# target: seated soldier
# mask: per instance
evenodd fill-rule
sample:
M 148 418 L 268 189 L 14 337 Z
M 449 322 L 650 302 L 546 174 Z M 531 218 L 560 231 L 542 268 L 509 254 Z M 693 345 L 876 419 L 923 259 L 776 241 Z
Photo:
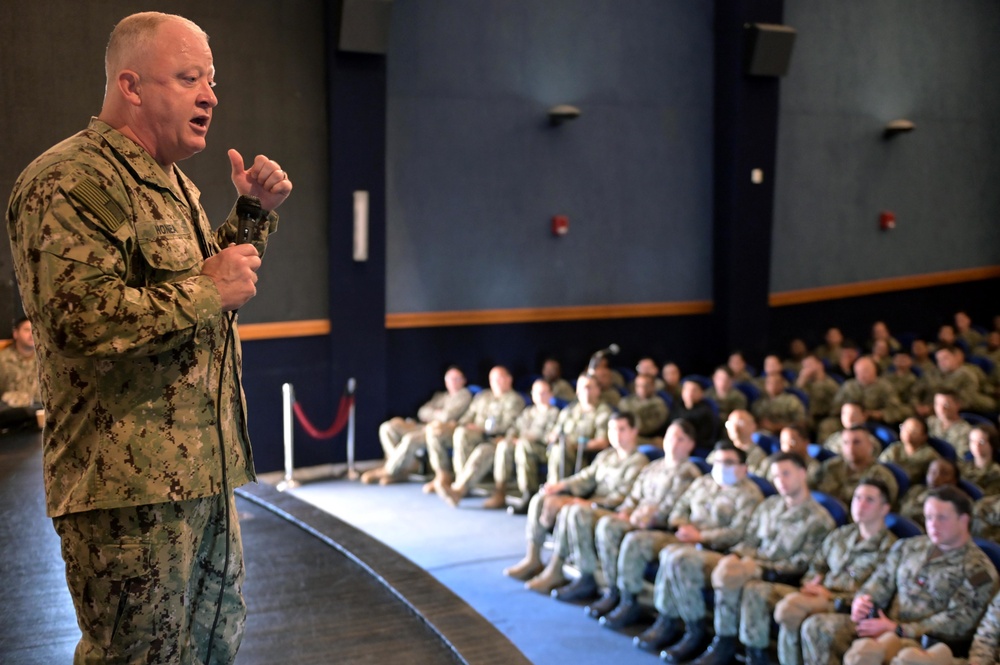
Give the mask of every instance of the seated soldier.
M 639 374 L 634 381 L 634 393 L 622 398 L 618 405 L 618 410 L 633 413 L 638 420 L 639 444 L 659 444 L 669 413 L 666 403 L 654 390 L 654 381 L 652 377 Z
M 809 441 L 804 426 L 800 424 L 793 424 L 782 429 L 779 436 L 779 450 L 767 457 L 759 466 L 761 473 L 757 474 L 773 483 L 774 461 L 783 453 L 796 453 L 805 461 L 807 469 L 807 478 L 810 488 L 815 487 L 818 482 L 821 466 L 820 462 L 809 454 Z
M 601 401 L 605 402 L 613 409 L 617 408 L 622 396 L 616 383 L 613 371 L 607 363 L 607 358 L 605 357 L 600 360 L 598 365 L 587 373 L 595 378 L 600 389 L 599 395 Z
M 963 311 L 955 312 L 954 319 L 954 329 L 956 341 L 963 340 L 970 353 L 974 352 L 976 348 L 983 344 L 984 338 L 982 334 L 972 326 L 972 321 L 968 314 Z
M 785 392 L 787 382 L 781 373 L 767 375 L 764 381 L 764 392 L 755 402 L 752 409 L 760 430 L 772 435 L 777 435 L 783 427 L 795 423 L 805 422 L 806 412 L 803 402 L 795 395 Z
M 527 581 L 524 587 L 547 594 L 567 581 L 563 575 L 562 566 L 569 553 L 569 546 L 566 507 L 573 504 L 613 507 L 620 505 L 631 490 L 631 486 L 648 460 L 642 453 L 638 452 L 634 441 L 619 438 L 620 431 L 634 426 L 634 422 L 630 424 L 629 417 L 616 414 L 606 427 L 610 446 L 599 453 L 592 464 L 564 480 L 543 485 L 529 503 L 526 531 L 527 554 L 521 561 L 503 571 L 503 575 Z M 542 565 L 540 553 L 547 532 L 554 529 L 555 550 L 547 566 Z
M 831 371 L 837 374 L 846 381 L 854 378 L 855 374 L 855 362 L 860 356 L 860 350 L 857 344 L 850 340 L 845 340 L 833 365 Z
M 873 477 L 879 479 L 889 488 L 891 502 L 894 506 L 898 498 L 898 484 L 892 472 L 877 461 L 871 436 L 863 426 L 855 426 L 843 432 L 841 455 L 830 458 L 822 462 L 816 489 L 840 500 L 846 505 L 850 503 L 855 488 L 862 478 Z
M 740 641 L 746 647 L 746 665 L 765 665 L 771 661 L 766 654 L 770 641 L 770 618 L 772 614 L 779 627 L 778 644 L 779 661 L 784 665 L 802 665 L 799 629 L 807 616 L 824 612 L 847 611 L 856 592 L 885 557 L 896 538 L 885 526 L 885 517 L 891 510 L 888 488 L 877 479 L 863 479 L 855 489 L 850 508 L 853 523 L 838 528 L 826 537 L 797 586 L 752 580 L 744 587 L 740 615 Z
M 466 376 L 457 366 L 450 366 L 444 375 L 445 391 L 436 392 L 418 411 L 416 419 L 395 417 L 381 424 L 379 430 L 379 438 L 386 460 L 384 465 L 364 472 L 361 476 L 361 482 L 368 484 L 377 483 L 384 485 L 405 480 L 420 450 L 424 449 L 426 443 L 424 427 L 434 421 L 454 425 L 459 417 L 466 411 L 472 399 L 471 393 L 466 387 Z
M 759 475 L 766 470 L 767 452 L 753 441 L 753 436 L 757 429 L 757 423 L 752 414 L 745 410 L 737 409 L 730 413 L 724 424 L 726 436 L 723 440 L 727 439 L 737 448 L 743 451 L 746 457 L 746 464 L 749 473 Z M 714 452 L 708 455 L 707 460 L 711 465 L 714 461 Z
M 893 367 L 893 360 L 889 345 L 885 340 L 874 340 L 870 356 L 877 366 L 880 373 L 883 375 Z
M 635 370 L 637 376 L 641 375 L 648 376 L 653 379 L 654 387 L 654 393 L 666 389 L 666 384 L 660 376 L 660 369 L 655 360 L 651 357 L 646 356 L 638 360 Z M 630 388 L 634 393 L 634 382 Z
M 831 433 L 823 439 L 823 447 L 832 452 L 839 455 L 841 451 L 841 440 L 843 431 L 856 426 L 866 426 L 868 422 L 867 414 L 861 404 L 854 402 L 847 402 L 840 407 L 839 430 Z M 880 451 L 880 446 L 873 436 L 873 443 Z
M 764 391 L 766 379 L 771 376 L 779 375 L 783 376 L 783 366 L 780 358 L 776 355 L 771 354 L 765 357 L 763 361 L 763 365 L 761 375 L 753 379 L 753 383 L 762 391 Z
M 818 346 L 814 351 L 817 356 L 831 366 L 836 366 L 839 362 L 841 350 L 845 341 L 840 328 L 832 327 L 826 331 L 824 338 L 824 343 Z
M 789 343 L 789 348 L 788 355 L 784 360 L 782 364 L 783 370 L 797 376 L 800 372 L 802 368 L 802 362 L 810 354 L 806 343 L 802 338 L 794 338 Z
M 921 638 L 926 635 L 942 641 L 958 641 L 970 638 L 998 586 L 997 572 L 987 556 L 971 539 L 969 527 L 972 506 L 968 496 L 954 487 L 943 487 L 931 492 L 924 506 L 927 535 L 897 540 L 887 557 L 861 587 L 853 599 L 850 614 L 815 614 L 804 621 L 801 633 L 803 656 L 806 663 L 888 663 L 900 648 L 919 645 Z
M 854 364 L 854 378 L 848 379 L 841 386 L 834 398 L 833 407 L 839 409 L 845 402 L 854 402 L 862 405 L 869 419 L 873 421 L 894 424 L 901 423 L 910 412 L 909 408 L 903 404 L 891 384 L 879 375 L 877 365 L 871 357 L 865 356 L 857 359 Z
M 20 317 L 14 323 L 12 329 L 12 343 L 0 351 L 0 429 L 14 427 L 26 424 L 42 427 L 35 413 L 42 409 L 33 335 L 31 322 L 25 317 Z
M 740 409 L 744 410 L 748 408 L 747 398 L 742 392 L 733 386 L 732 371 L 726 366 L 719 366 L 712 375 L 713 387 L 707 391 L 706 396 L 714 401 L 718 407 L 720 420 L 725 421 L 733 410 Z
M 958 457 L 962 459 L 969 450 L 968 438 L 972 426 L 960 416 L 960 404 L 954 392 L 947 389 L 939 389 L 933 397 L 934 415 L 930 416 L 927 421 L 929 436 L 944 440 L 951 444 L 954 448 Z
M 1000 494 L 988 495 L 975 502 L 972 524 L 972 535 L 976 538 L 981 538 L 1000 543 Z
M 608 421 L 613 410 L 605 403 L 600 400 L 600 389 L 595 378 L 582 373 L 577 380 L 577 399 L 560 411 L 555 426 L 545 435 L 548 446 L 547 473 L 547 482 L 553 483 L 573 473 L 576 467 L 578 455 L 594 455 L 608 447 L 607 432 Z
M 900 501 L 899 514 L 917 523 L 921 528 L 925 528 L 923 510 L 926 499 L 932 491 L 944 486 L 956 487 L 960 477 L 960 473 L 956 463 L 945 458 L 938 458 L 930 464 L 925 478 L 924 483 L 912 486 Z
M 483 509 L 499 509 L 505 507 L 507 486 L 512 470 L 516 470 L 516 482 L 524 505 L 537 490 L 540 482 L 538 475 L 538 463 L 545 458 L 547 449 L 545 436 L 555 424 L 560 410 L 551 403 L 552 394 L 549 383 L 544 379 L 536 379 L 532 386 L 532 406 L 525 408 L 507 430 L 501 439 L 497 440 L 493 466 L 495 488 L 493 493 L 483 504 Z M 474 454 L 480 453 L 478 447 Z
M 935 384 L 935 390 L 948 390 L 952 392 L 963 409 L 983 413 L 990 413 L 996 409 L 996 402 L 994 398 L 986 393 L 977 372 L 970 366 L 965 363 L 965 353 L 959 346 L 946 346 L 938 349 L 935 353 L 939 374 Z
M 562 400 L 568 403 L 576 399 L 576 395 L 574 386 L 561 376 L 561 366 L 558 360 L 552 357 L 544 359 L 542 367 L 542 378 L 548 382 L 553 396 L 557 399 Z
M 456 506 L 471 485 L 479 480 L 492 466 L 494 448 L 492 438 L 508 429 L 524 407 L 524 401 L 520 394 L 512 388 L 512 377 L 505 367 L 497 364 L 489 373 L 490 390 L 483 390 L 476 394 L 466 411 L 453 427 L 436 421 L 427 425 L 425 429 L 429 462 L 435 473 L 434 479 L 425 485 L 423 490 L 428 493 L 433 491 L 450 504 Z M 478 457 L 469 464 L 474 450 L 481 444 L 487 445 L 488 454 Z M 453 455 L 449 455 L 449 449 L 453 450 Z
M 900 440 L 889 445 L 879 456 L 879 461 L 893 463 L 899 466 L 906 472 L 911 484 L 919 484 L 923 482 L 931 462 L 940 457 L 936 450 L 928 444 L 927 426 L 923 419 L 912 415 L 900 425 Z
M 718 420 L 712 407 L 704 398 L 704 391 L 702 387 L 697 381 L 689 379 L 683 382 L 681 394 L 681 402 L 675 405 L 671 415 L 672 419 L 683 418 L 694 426 L 696 434 L 696 449 L 708 450 L 713 443 L 718 427 Z
M 744 356 L 741 351 L 734 351 L 729 356 L 727 360 L 727 367 L 729 367 L 734 383 L 739 382 L 753 382 L 754 377 L 750 373 Z
M 876 341 L 885 341 L 890 353 L 894 354 L 900 351 L 902 348 L 901 344 L 891 334 L 885 321 L 876 321 L 872 327 L 872 337 L 869 346 L 870 349 L 874 348 Z
M 667 546 L 686 546 L 725 552 L 739 541 L 753 512 L 764 498 L 756 484 L 747 478 L 746 455 L 729 442 L 719 441 L 714 448 L 712 473 L 699 477 L 674 505 L 666 520 L 667 530 L 653 529 L 634 530 L 626 535 L 616 561 L 609 555 L 601 560 L 605 574 L 616 580 L 618 588 L 610 593 L 620 599 L 614 606 L 605 599 L 587 608 L 591 616 L 600 617 L 603 626 L 618 629 L 638 621 L 640 613 L 636 599 L 643 586 L 643 577 L 646 565 L 657 557 Z M 665 611 L 651 627 L 635 638 L 634 643 L 639 648 L 655 651 L 675 640 L 682 632 L 679 619 Z M 598 529 L 599 538 L 605 524 L 603 520 Z
M 682 374 L 678 365 L 673 362 L 668 362 L 662 367 L 661 375 L 664 385 L 662 389 L 671 397 L 675 405 L 679 404 L 681 400 L 681 384 Z
M 808 424 L 810 431 L 815 431 L 820 422 L 829 417 L 838 415 L 833 411 L 833 400 L 839 388 L 839 384 L 827 374 L 824 365 L 817 355 L 809 354 L 803 359 L 801 368 L 796 379 L 795 386 L 806 394 L 809 399 L 808 418 Z
M 931 347 L 925 340 L 918 338 L 911 343 L 910 354 L 913 360 L 913 367 L 917 369 L 921 374 L 921 380 L 939 376 L 939 370 L 931 353 Z M 923 412 L 918 411 L 918 415 L 926 418 L 931 412 L 930 404 L 928 400 L 927 406 L 927 410 Z
M 972 460 L 960 459 L 958 463 L 962 478 L 966 479 L 978 486 L 983 491 L 984 495 L 1000 494 L 1000 465 L 996 461 L 996 455 L 1000 450 L 1000 436 L 996 427 L 989 424 L 978 424 L 971 429 L 969 436 L 969 449 Z
M 670 546 L 661 551 L 655 598 L 657 610 L 671 617 L 684 619 L 685 633 L 679 642 L 661 653 L 661 658 L 670 663 L 683 663 L 703 650 L 710 632 L 709 619 L 702 594 L 709 571 L 715 594 L 715 637 L 705 653 L 693 663 L 732 663 L 738 642 L 739 612 L 743 587 L 749 580 L 784 581 L 800 579 L 825 537 L 836 526 L 828 512 L 812 498 L 807 483 L 805 464 L 798 455 L 781 455 L 775 462 L 774 484 L 779 493 L 766 499 L 754 510 L 743 537 L 726 555 L 687 546 Z
M 634 528 L 646 529 L 663 527 L 672 508 L 678 499 L 701 474 L 700 469 L 688 460 L 694 446 L 693 429 L 687 421 L 679 420 L 670 425 L 663 442 L 664 456 L 643 468 L 624 501 L 612 511 L 596 506 L 576 504 L 568 507 L 567 523 L 573 559 L 580 574 L 574 582 L 554 590 L 551 594 L 559 600 L 569 601 L 589 599 L 597 593 L 597 585 L 594 574 L 600 557 L 609 590 L 617 591 L 614 567 L 622 539 Z M 625 422 L 631 423 L 635 420 L 629 412 L 621 412 L 614 421 L 619 427 L 618 438 L 626 444 L 631 446 L 638 433 L 635 426 L 624 427 Z M 611 566 L 603 564 L 610 558 Z M 595 523 L 597 542 L 595 547 Z
M 913 371 L 913 360 L 909 353 L 901 351 L 892 356 L 892 369 L 884 375 L 886 379 L 893 387 L 904 405 L 912 405 L 916 394 L 915 389 L 919 379 Z

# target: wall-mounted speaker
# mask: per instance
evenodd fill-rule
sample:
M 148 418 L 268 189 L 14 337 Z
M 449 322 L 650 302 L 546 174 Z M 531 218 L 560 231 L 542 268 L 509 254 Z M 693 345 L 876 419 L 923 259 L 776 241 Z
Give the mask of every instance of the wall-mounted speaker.
M 338 50 L 346 52 L 377 54 L 386 54 L 388 46 L 392 0 L 341 0 L 339 17 Z
M 746 46 L 746 73 L 755 76 L 763 76 L 780 77 L 787 74 L 792 51 L 796 36 L 796 30 L 790 26 L 760 23 L 746 24 L 744 31 Z

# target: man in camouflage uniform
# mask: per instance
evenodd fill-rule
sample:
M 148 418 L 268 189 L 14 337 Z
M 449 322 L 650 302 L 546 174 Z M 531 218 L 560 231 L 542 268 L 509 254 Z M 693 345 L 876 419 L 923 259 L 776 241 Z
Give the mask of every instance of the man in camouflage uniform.
M 863 406 L 855 402 L 846 402 L 840 408 L 840 415 L 836 430 L 828 434 L 823 440 L 823 447 L 837 455 L 841 453 L 841 438 L 844 431 L 858 425 L 867 426 L 868 418 Z M 873 445 L 877 446 L 876 450 L 882 450 L 880 445 L 872 434 Z
M 964 353 L 959 346 L 943 346 L 934 353 L 937 364 L 937 371 L 925 373 L 915 388 L 920 403 L 917 408 L 921 415 L 929 416 L 933 409 L 933 397 L 937 391 L 949 391 L 954 395 L 963 409 L 984 412 L 990 412 L 996 408 L 995 400 L 984 393 L 981 381 L 975 370 L 964 362 Z
M 910 412 L 908 407 L 902 403 L 891 384 L 883 378 L 879 377 L 876 363 L 870 356 L 863 356 L 854 362 L 854 378 L 846 380 L 841 386 L 834 398 L 833 408 L 838 411 L 845 402 L 855 402 L 862 406 L 870 420 L 895 424 L 903 421 Z
M 764 393 L 753 403 L 752 412 L 757 420 L 759 428 L 767 433 L 776 435 L 784 427 L 791 424 L 805 422 L 806 418 L 806 412 L 803 402 L 795 395 L 785 392 L 787 382 L 781 373 L 767 375 L 764 380 Z
M 803 358 L 802 365 L 795 382 L 795 386 L 804 392 L 810 400 L 807 414 L 810 431 L 814 431 L 820 422 L 827 417 L 836 415 L 833 406 L 833 401 L 840 385 L 826 373 L 825 367 L 819 357 L 814 353 Z
M 730 413 L 723 425 L 728 438 L 736 447 L 744 452 L 746 456 L 745 463 L 750 474 L 763 475 L 766 471 L 768 453 L 760 446 L 754 442 L 754 435 L 757 430 L 757 424 L 753 415 L 746 410 L 736 409 Z M 707 460 L 710 464 L 714 462 L 714 452 L 708 455 Z
M 617 409 L 619 403 L 622 398 L 622 394 L 616 382 L 616 374 L 608 364 L 606 358 L 602 358 L 602 362 L 588 372 L 590 376 L 595 378 L 600 389 L 599 397 L 601 401 L 607 404 L 613 409 Z M 624 386 L 624 380 L 622 379 L 621 385 Z
M 457 506 L 468 490 L 492 468 L 495 446 L 492 442 L 492 438 L 508 430 L 525 406 L 523 397 L 512 388 L 513 378 L 505 367 L 498 365 L 491 369 L 489 376 L 490 389 L 481 391 L 473 397 L 469 407 L 459 418 L 453 431 L 442 423 L 434 422 L 425 427 L 429 461 L 435 472 L 435 478 L 430 483 L 437 494 L 452 506 Z M 449 448 L 453 449 L 453 456 L 449 455 Z
M 1000 661 L 1000 594 L 997 594 L 989 606 L 978 627 L 971 646 L 968 661 L 968 665 L 994 665 Z
M 576 397 L 575 389 L 573 385 L 561 376 L 561 365 L 559 361 L 553 358 L 546 358 L 543 362 L 541 373 L 544 380 L 548 382 L 553 396 L 568 403 L 573 401 Z
M 784 453 L 794 453 L 800 456 L 806 464 L 807 472 L 807 481 L 810 488 L 815 487 L 818 482 L 821 466 L 820 462 L 809 454 L 809 441 L 804 425 L 800 424 L 785 426 L 781 431 L 779 437 L 779 450 L 766 458 L 760 466 L 763 473 L 759 474 L 771 483 L 773 479 L 774 468 L 773 463 L 778 456 Z
M 891 501 L 895 506 L 899 493 L 899 486 L 892 472 L 877 461 L 874 455 L 874 445 L 868 430 L 861 426 L 855 426 L 842 432 L 842 448 L 840 456 L 830 458 L 822 462 L 816 489 L 837 498 L 846 505 L 851 502 L 854 490 L 861 478 L 874 477 L 882 481 L 890 490 Z
M 549 445 L 547 464 L 547 483 L 556 483 L 562 478 L 573 473 L 577 463 L 577 455 L 588 452 L 595 454 L 608 446 L 607 429 L 612 410 L 610 406 L 600 400 L 600 389 L 595 378 L 582 374 L 577 381 L 577 400 L 560 411 L 555 426 L 546 434 L 546 441 Z
M 766 652 L 770 641 L 770 619 L 772 615 L 779 626 L 778 649 L 779 661 L 784 665 L 801 665 L 800 627 L 805 618 L 812 614 L 848 609 L 857 590 L 885 557 L 896 538 L 885 526 L 885 518 L 891 508 L 888 488 L 877 479 L 863 479 L 855 490 L 851 505 L 853 523 L 838 528 L 826 537 L 798 586 L 752 580 L 744 587 L 740 616 L 740 640 L 746 649 L 746 665 L 764 665 L 769 662 Z
M 960 476 L 956 462 L 945 458 L 940 458 L 933 461 L 929 467 L 923 483 L 911 487 L 901 499 L 898 514 L 917 523 L 922 529 L 925 527 L 923 509 L 927 497 L 937 488 L 948 485 L 957 486 Z
M 597 586 L 594 574 L 600 557 L 609 593 L 617 594 L 615 568 L 619 547 L 626 533 L 634 528 L 646 529 L 665 526 L 670 509 L 696 478 L 702 475 L 700 469 L 688 460 L 694 447 L 693 428 L 685 421 L 676 421 L 668 428 L 664 441 L 664 457 L 644 467 L 624 501 L 612 511 L 586 506 L 571 506 L 567 517 L 573 557 L 580 574 L 574 582 L 553 592 L 555 598 L 566 601 L 588 599 L 596 593 Z M 595 548 L 595 521 L 597 544 Z
M 377 483 L 386 485 L 404 480 L 415 461 L 417 453 L 426 446 L 425 425 L 435 421 L 453 423 L 466 411 L 472 399 L 471 393 L 466 386 L 466 377 L 459 367 L 448 367 L 444 377 L 446 390 L 437 392 L 418 410 L 417 419 L 395 417 L 381 424 L 379 430 L 379 439 L 386 458 L 385 465 L 367 471 L 361 475 L 360 481 L 367 484 Z
M 740 540 L 753 512 L 764 498 L 756 483 L 748 479 L 745 453 L 728 442 L 719 441 L 714 449 L 712 473 L 698 478 L 673 507 L 666 522 L 670 531 L 649 530 L 633 531 L 626 535 L 617 562 L 617 580 L 623 602 L 601 621 L 610 627 L 623 627 L 637 620 L 640 614 L 623 601 L 636 597 L 642 588 L 646 565 L 671 548 L 695 548 L 723 553 Z M 634 644 L 640 648 L 654 651 L 676 639 L 681 633 L 680 622 L 670 612 L 662 612 L 652 626 L 634 639 Z M 662 564 L 657 574 L 656 599 L 662 599 L 667 573 Z
M 156 12 L 125 17 L 113 30 L 106 52 L 107 85 L 101 114 L 83 131 L 45 152 L 20 175 L 9 202 L 7 221 L 22 301 L 33 325 L 47 425 L 44 431 L 44 467 L 47 510 L 61 539 L 67 579 L 82 634 L 74 662 L 233 662 L 242 634 L 246 610 L 241 591 L 244 572 L 238 519 L 232 489 L 255 478 L 240 379 L 241 351 L 234 312 L 252 297 L 266 239 L 278 223 L 273 211 L 291 193 L 292 185 L 277 163 L 259 154 L 248 171 L 239 152 L 229 150 L 232 180 L 240 197 L 256 196 L 265 219 L 247 244 L 237 244 L 237 216 L 233 214 L 213 233 L 195 187 L 175 164 L 204 149 L 214 106 L 214 65 L 206 34 L 189 20 Z
M 593 504 L 607 508 L 618 506 L 623 502 L 648 459 L 636 449 L 635 438 L 629 436 L 628 430 L 635 430 L 635 417 L 628 413 L 615 415 L 607 425 L 607 435 L 611 445 L 599 453 L 592 464 L 564 480 L 544 485 L 529 503 L 526 531 L 527 553 L 521 561 L 503 571 L 504 575 L 527 581 L 524 587 L 546 594 L 567 581 L 563 575 L 562 566 L 569 553 L 568 512 L 567 507 L 575 504 L 589 506 Z M 542 568 L 540 553 L 547 531 L 553 528 L 554 551 L 548 565 Z
M 898 540 L 892 547 L 886 559 L 860 588 L 852 603 L 851 614 L 816 614 L 804 621 L 801 634 L 804 662 L 808 665 L 832 665 L 839 662 L 857 637 L 870 639 L 859 645 L 853 651 L 878 661 L 884 643 L 875 639 L 895 633 L 903 647 L 917 646 L 925 634 L 944 641 L 957 641 L 970 638 L 998 586 L 997 572 L 988 558 L 970 537 L 971 502 L 965 494 L 953 487 L 943 487 L 933 491 L 924 506 L 928 530 L 926 535 Z
M 14 322 L 12 329 L 12 344 L 0 350 L 0 429 L 30 423 L 36 423 L 35 412 L 41 408 L 41 397 L 39 387 L 37 366 L 31 322 L 25 317 L 21 317 Z
M 660 555 L 660 571 L 657 577 L 656 607 L 663 614 L 684 620 L 686 632 L 680 642 L 660 654 L 667 663 L 685 662 L 703 649 L 709 632 L 707 612 L 702 592 L 710 572 L 715 596 L 714 626 L 716 636 L 705 652 L 694 662 L 704 665 L 731 662 L 738 642 L 739 614 L 743 587 L 750 579 L 785 582 L 800 579 L 826 536 L 834 527 L 834 522 L 826 510 L 813 499 L 809 491 L 804 461 L 796 454 L 783 454 L 775 460 L 774 484 L 779 494 L 767 498 L 754 510 L 741 541 L 731 548 L 728 555 L 689 547 L 667 548 Z
M 903 469 L 909 478 L 911 485 L 923 482 L 931 462 L 940 457 L 936 450 L 928 444 L 927 424 L 921 418 L 913 416 L 906 419 L 900 426 L 900 440 L 889 445 L 879 456 L 879 461 L 885 463 L 894 463 Z
M 886 373 L 885 378 L 893 387 L 899 396 L 902 403 L 906 405 L 913 405 L 915 391 L 919 378 L 913 371 L 913 360 L 909 353 L 900 350 L 892 356 L 892 370 Z
M 960 416 L 960 404 L 955 393 L 950 390 L 941 388 L 936 392 L 933 399 L 934 414 L 927 419 L 927 430 L 929 436 L 946 441 L 952 445 L 959 459 L 963 459 L 969 451 L 968 437 L 972 426 Z
M 974 538 L 981 538 L 995 542 L 1000 542 L 1000 494 L 984 497 L 975 502 L 971 530 Z
M 713 385 L 706 393 L 706 397 L 714 401 L 718 408 L 720 420 L 725 421 L 731 412 L 737 409 L 747 410 L 748 406 L 747 399 L 743 392 L 733 386 L 732 370 L 728 366 L 722 365 L 715 370 L 712 376 Z
M 669 414 L 669 410 L 664 400 L 655 393 L 653 376 L 638 374 L 634 381 L 634 393 L 622 398 L 618 405 L 617 410 L 631 412 L 638 418 L 639 444 L 649 444 L 660 439 L 656 436 L 661 434 Z
M 554 425 L 560 410 L 550 403 L 552 396 L 549 383 L 543 379 L 537 379 L 532 386 L 532 397 L 533 405 L 522 410 L 513 424 L 497 442 L 493 465 L 495 488 L 493 493 L 483 504 L 483 509 L 499 509 L 505 507 L 507 487 L 512 470 L 516 470 L 516 480 L 524 507 L 538 489 L 539 483 L 537 468 L 538 461 L 544 458 L 547 448 L 544 438 Z

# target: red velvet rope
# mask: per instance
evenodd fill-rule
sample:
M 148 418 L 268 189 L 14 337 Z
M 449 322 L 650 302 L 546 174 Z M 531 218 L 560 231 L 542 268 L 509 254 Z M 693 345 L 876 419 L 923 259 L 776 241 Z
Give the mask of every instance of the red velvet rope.
M 344 394 L 341 398 L 336 417 L 332 425 L 327 429 L 323 431 L 318 430 L 309 420 L 297 401 L 293 403 L 293 410 L 298 421 L 308 434 L 315 439 L 328 439 L 340 433 L 348 421 L 350 409 L 354 402 L 354 396 L 351 394 Z

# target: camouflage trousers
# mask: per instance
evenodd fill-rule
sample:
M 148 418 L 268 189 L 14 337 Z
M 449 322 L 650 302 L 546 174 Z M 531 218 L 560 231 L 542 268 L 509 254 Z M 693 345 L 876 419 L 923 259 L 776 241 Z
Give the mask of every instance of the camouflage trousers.
M 699 549 L 691 545 L 681 544 L 669 544 L 659 552 L 660 566 L 656 576 L 654 594 L 654 605 L 661 615 L 671 618 L 681 618 L 688 624 L 706 619 L 708 614 L 703 593 L 705 589 L 711 587 L 710 579 L 711 573 L 722 558 L 722 554 L 706 549 Z
M 771 619 L 775 608 L 782 599 L 799 592 L 798 588 L 790 585 L 752 580 L 743 588 L 739 633 L 741 643 L 748 647 L 767 649 L 770 642 Z M 803 665 L 800 635 L 801 622 L 793 623 L 779 622 L 778 647 L 779 662 L 785 665 Z M 832 612 L 833 604 L 829 601 L 822 601 L 817 597 L 813 597 L 815 608 L 821 612 Z
M 601 508 L 596 508 L 590 505 L 574 504 L 562 509 L 566 514 L 566 520 L 568 529 L 570 554 L 582 574 L 592 574 L 596 571 L 598 560 L 598 554 L 595 544 L 595 523 L 612 515 L 612 511 Z
M 665 547 L 679 542 L 672 533 L 658 530 L 633 530 L 630 524 L 614 517 L 602 519 L 599 523 L 597 533 L 599 554 L 601 558 L 604 574 L 617 582 L 618 588 L 637 596 L 642 590 L 645 570 L 649 562 L 657 558 Z M 612 543 L 617 537 L 618 532 L 622 534 L 619 551 L 616 558 L 612 560 Z
M 544 544 L 549 528 L 542 524 L 542 515 L 546 500 L 557 505 L 562 505 L 556 515 L 555 525 L 552 529 L 554 546 L 553 555 L 565 559 L 569 558 L 570 548 L 568 521 L 569 512 L 565 507 L 577 501 L 576 497 L 564 495 L 545 496 L 541 494 L 534 494 L 529 503 L 526 527 L 526 539 L 529 544 L 539 548 Z
M 498 442 L 494 460 L 494 477 L 498 486 L 506 486 L 510 479 L 513 469 L 518 489 L 522 495 L 531 495 L 536 493 L 540 484 L 539 471 L 539 463 L 546 458 L 547 446 L 542 440 L 531 440 L 521 437 L 515 440 L 505 439 Z
M 803 622 L 801 633 L 803 662 L 808 665 L 839 665 L 854 640 L 858 637 L 855 629 L 855 625 L 849 614 L 824 613 L 811 616 Z
M 576 442 L 565 441 L 565 445 L 559 442 L 552 444 L 548 451 L 547 468 L 547 483 L 554 483 L 574 474 L 577 460 L 577 454 L 578 446 Z
M 456 465 L 456 484 L 468 488 L 475 485 L 494 468 L 494 458 L 497 453 L 497 445 L 479 433 L 469 432 L 460 428 L 456 433 L 454 439 L 457 459 L 459 449 L 471 450 L 460 467 Z
M 386 472 L 394 476 L 399 476 L 407 472 L 413 465 L 420 450 L 425 448 L 426 442 L 424 424 L 417 422 L 397 417 L 381 424 L 379 430 L 379 438 L 386 460 L 384 466 Z
M 183 664 L 216 665 L 233 663 L 242 638 L 247 610 L 241 593 L 245 575 L 240 531 L 234 499 L 231 493 L 228 498 L 231 522 L 228 532 L 229 559 L 224 580 L 227 535 L 224 497 L 220 495 L 187 501 L 73 513 L 52 519 L 60 539 L 68 586 L 73 599 L 82 636 L 75 650 L 74 664 Z M 223 593 L 219 623 L 212 634 L 221 589 Z M 205 662 L 211 645 L 211 663 Z
M 452 460 L 453 438 L 457 427 L 453 424 L 434 422 L 425 427 L 425 438 L 429 464 L 435 472 L 442 472 L 453 474 L 454 468 L 460 466 Z

